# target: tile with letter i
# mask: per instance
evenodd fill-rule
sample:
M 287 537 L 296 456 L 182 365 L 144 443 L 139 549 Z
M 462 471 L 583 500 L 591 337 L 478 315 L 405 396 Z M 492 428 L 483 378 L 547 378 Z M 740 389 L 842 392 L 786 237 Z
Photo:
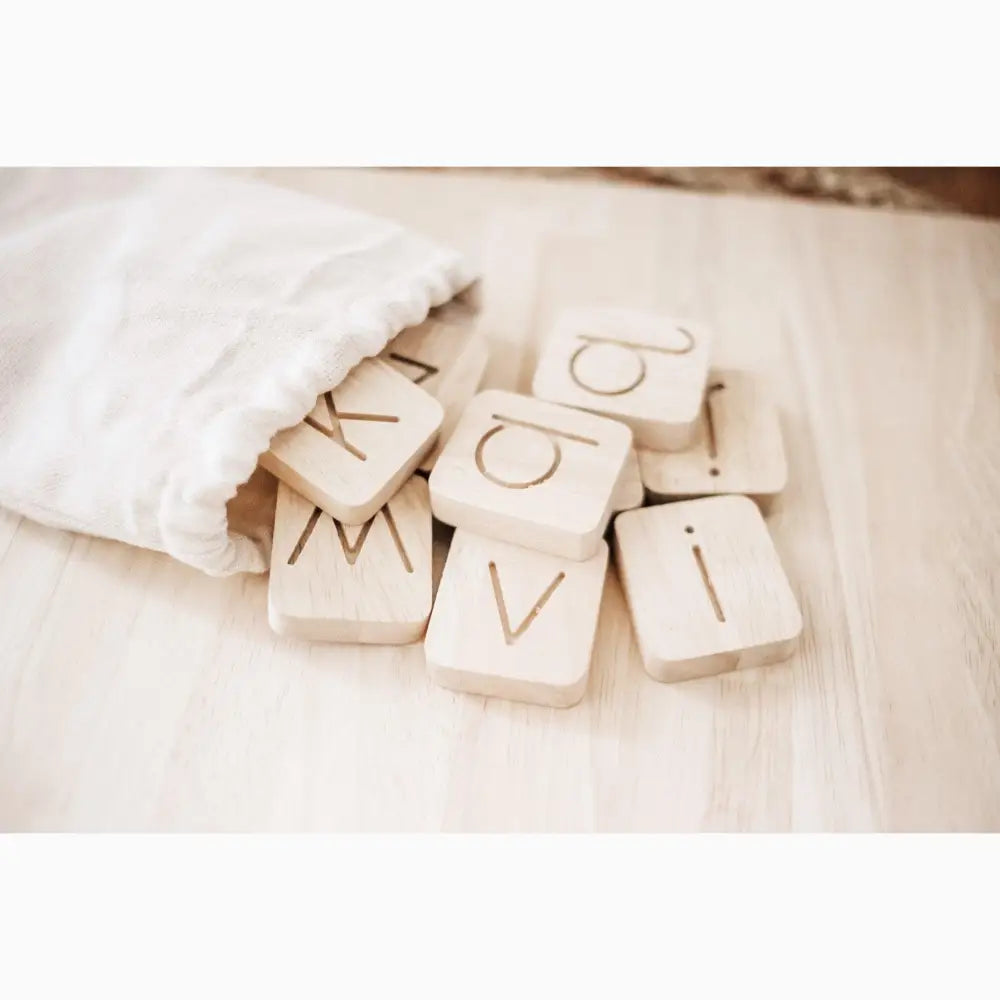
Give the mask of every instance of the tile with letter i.
M 346 643 L 403 644 L 418 641 L 423 634 L 432 604 L 432 524 L 426 481 L 414 475 L 375 515 L 359 527 L 344 525 L 284 484 L 278 484 L 268 597 L 269 622 L 276 632 L 297 638 Z
M 625 512 L 615 520 L 615 558 L 646 671 L 658 681 L 681 681 L 739 669 L 761 666 L 788 658 L 795 650 L 802 625 L 800 611 L 763 518 L 756 504 L 746 497 L 733 495 L 686 501 Z
M 595 555 L 584 561 L 569 560 L 490 539 L 459 529 L 454 534 L 423 647 L 429 672 L 435 683 L 453 690 L 555 707 L 568 707 L 581 701 L 586 689 L 608 558 L 607 544 L 601 539 Z
M 478 390 L 488 364 L 488 350 L 485 338 L 475 330 L 472 323 L 428 319 L 423 323 L 405 330 L 392 340 L 379 357 L 439 401 L 444 409 L 444 417 L 436 443 L 419 464 L 420 471 L 429 472 L 454 429 L 463 410 Z
M 429 479 L 433 514 L 445 523 L 489 537 L 571 559 L 584 560 L 596 554 L 613 509 L 616 493 L 631 446 L 631 433 L 627 425 L 591 414 L 498 389 L 478 393 L 463 413 L 456 428 L 442 452 Z
M 324 511 L 346 524 L 361 524 L 370 519 L 412 474 L 435 440 L 443 418 L 442 404 L 411 381 L 378 359 L 367 359 L 356 366 L 336 389 L 321 394 L 310 414 L 299 425 L 277 433 L 258 463 Z
M 665 450 L 685 449 L 692 440 L 706 382 L 712 336 L 707 326 L 637 310 L 616 308 L 588 309 L 579 308 L 564 311 L 541 348 L 531 390 L 537 397 L 613 417 L 632 426 L 637 447 Z
M 693 443 L 687 450 L 676 452 L 639 451 L 641 477 L 652 502 L 738 492 L 750 496 L 766 511 L 772 499 L 784 489 L 787 479 L 787 466 L 777 408 L 761 379 L 746 371 L 711 371 Z

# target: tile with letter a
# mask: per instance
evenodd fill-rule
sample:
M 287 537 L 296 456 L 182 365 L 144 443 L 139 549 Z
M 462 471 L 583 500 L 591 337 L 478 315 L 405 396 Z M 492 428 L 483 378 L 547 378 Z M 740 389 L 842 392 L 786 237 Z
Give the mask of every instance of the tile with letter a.
M 793 654 L 802 626 L 799 608 L 760 510 L 749 498 L 733 495 L 679 502 L 622 513 L 615 521 L 615 557 L 645 668 L 658 681 L 679 681 L 781 661 Z
M 379 359 L 362 360 L 336 389 L 322 394 L 303 423 L 278 433 L 271 441 L 269 451 L 259 459 L 261 465 L 314 504 L 346 524 L 360 524 L 368 520 L 409 477 L 432 446 L 444 416 L 439 402 Z
M 774 496 L 781 492 L 787 481 L 787 466 L 777 408 L 759 377 L 745 371 L 711 371 L 693 444 L 684 451 L 667 453 L 641 450 L 639 456 L 641 476 L 653 502 L 729 493 L 750 495 L 766 510 Z
M 578 703 L 585 694 L 608 558 L 608 546 L 602 539 L 593 557 L 584 561 L 569 560 L 489 539 L 458 529 L 454 534 L 424 644 L 428 669 L 435 682 L 448 689 L 556 707 L 566 707 Z
M 631 425 L 637 446 L 660 450 L 675 450 L 687 447 L 692 438 L 706 382 L 712 335 L 705 325 L 652 313 L 622 308 L 576 308 L 561 313 L 550 336 L 543 343 L 533 380 L 532 392 L 537 397 L 603 414 Z
M 275 632 L 299 638 L 343 643 L 401 644 L 418 641 L 424 632 L 432 601 L 432 526 L 426 481 L 415 475 L 370 519 L 360 527 L 344 525 L 281 482 L 278 488 L 268 596 L 269 621 Z
M 444 411 L 444 417 L 436 443 L 419 464 L 420 471 L 430 472 L 445 443 L 451 435 L 465 407 L 475 394 L 484 376 L 488 360 L 488 350 L 485 338 L 475 330 L 472 322 L 445 321 L 433 318 L 405 330 L 392 340 L 380 357 L 440 402 Z
M 631 433 L 626 424 L 502 390 L 488 390 L 477 395 L 467 407 L 429 477 L 433 513 L 440 521 L 489 537 L 571 559 L 584 560 L 594 556 L 610 517 L 618 485 L 631 448 Z

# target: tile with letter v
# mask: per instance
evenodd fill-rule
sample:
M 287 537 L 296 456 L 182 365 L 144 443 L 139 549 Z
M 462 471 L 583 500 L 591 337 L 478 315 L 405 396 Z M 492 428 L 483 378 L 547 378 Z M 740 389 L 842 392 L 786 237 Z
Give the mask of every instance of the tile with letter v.
M 632 309 L 612 308 L 574 308 L 561 313 L 541 348 L 531 388 L 535 397 L 595 412 L 623 421 L 631 426 L 637 446 L 670 451 L 686 447 L 692 439 L 706 382 L 712 335 L 706 325 Z
M 441 424 L 443 412 L 439 402 L 380 360 L 370 359 L 361 362 L 338 387 L 319 396 L 313 409 L 299 425 L 280 432 L 271 441 L 269 451 L 260 457 L 260 465 L 332 516 L 347 524 L 360 524 L 369 519 L 409 477 L 432 446 Z
M 449 322 L 432 318 L 416 326 L 406 329 L 391 341 L 380 357 L 439 401 L 445 413 L 436 444 L 421 461 L 419 467 L 421 471 L 428 472 L 432 469 L 441 450 L 453 431 L 465 407 L 477 391 L 485 373 L 489 355 L 485 338 L 477 332 L 471 322 Z
M 585 693 L 608 560 L 608 548 L 602 538 L 596 554 L 586 561 L 569 560 L 486 538 L 458 529 L 454 534 L 424 644 L 429 673 L 436 683 L 453 690 L 557 707 L 576 705 Z
M 430 476 L 432 511 L 440 521 L 489 537 L 571 559 L 588 560 L 596 551 L 612 512 L 622 474 L 631 452 L 631 433 L 624 423 L 506 391 L 488 390 L 477 395 L 467 407 Z
M 793 654 L 802 626 L 799 608 L 760 510 L 748 497 L 732 495 L 677 502 L 623 513 L 615 520 L 615 558 L 646 671 L 659 681 L 680 681 L 777 662 Z
M 414 475 L 374 516 L 360 526 L 345 526 L 281 482 L 278 487 L 268 598 L 270 625 L 279 633 L 300 638 L 336 642 L 399 644 L 418 641 L 424 632 L 432 601 L 432 525 L 426 480 Z
M 639 451 L 640 476 L 653 502 L 735 493 L 751 496 L 766 512 L 772 500 L 786 486 L 787 466 L 777 408 L 759 375 L 734 370 L 711 371 L 693 443 L 688 449 L 676 452 Z

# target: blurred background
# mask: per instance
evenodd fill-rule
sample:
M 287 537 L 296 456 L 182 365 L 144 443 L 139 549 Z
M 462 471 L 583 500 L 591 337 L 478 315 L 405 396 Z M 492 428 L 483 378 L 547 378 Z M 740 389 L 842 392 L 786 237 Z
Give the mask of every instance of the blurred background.
M 703 191 L 726 191 L 790 196 L 891 209 L 957 213 L 996 218 L 1000 218 L 1000 167 L 880 167 L 866 168 L 818 167 L 720 168 L 630 167 L 626 168 L 522 168 L 516 172 L 553 175 L 600 176 L 634 183 L 671 186 Z

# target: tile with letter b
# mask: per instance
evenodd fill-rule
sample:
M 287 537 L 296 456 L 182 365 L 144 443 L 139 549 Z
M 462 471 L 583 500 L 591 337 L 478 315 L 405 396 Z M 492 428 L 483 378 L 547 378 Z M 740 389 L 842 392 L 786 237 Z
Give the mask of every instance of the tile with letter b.
M 502 390 L 489 390 L 474 396 L 441 454 L 429 479 L 433 514 L 447 524 L 532 549 L 577 560 L 589 559 L 597 550 L 611 514 L 616 491 L 631 448 L 631 433 L 627 425 L 598 416 Z
M 584 561 L 569 560 L 490 539 L 459 529 L 454 534 L 424 644 L 429 673 L 436 683 L 453 690 L 563 708 L 577 703 L 585 694 L 608 560 L 608 545 L 601 539 L 595 555 Z
M 392 340 L 379 357 L 439 401 L 443 407 L 444 415 L 437 442 L 419 464 L 420 471 L 429 472 L 454 429 L 463 410 L 478 390 L 488 364 L 488 350 L 485 338 L 474 330 L 472 322 L 445 321 L 433 318 L 405 330 Z
M 641 477 L 653 502 L 729 493 L 751 495 L 765 510 L 772 498 L 783 490 L 787 479 L 787 466 L 777 408 L 760 378 L 745 371 L 711 371 L 693 443 L 687 450 L 676 452 L 639 451 Z
M 379 359 L 366 359 L 356 366 L 336 389 L 321 394 L 310 414 L 299 425 L 279 432 L 271 441 L 269 451 L 260 457 L 260 465 L 335 518 L 347 524 L 361 524 L 373 516 L 414 471 L 433 444 L 443 418 L 441 403 Z
M 426 481 L 414 475 L 375 515 L 359 527 L 341 523 L 281 482 L 278 487 L 268 595 L 269 621 L 274 631 L 297 638 L 346 643 L 401 644 L 419 641 L 424 631 L 432 604 L 432 524 Z
M 552 332 L 542 346 L 531 389 L 536 397 L 603 414 L 630 424 L 638 447 L 673 451 L 687 447 L 693 435 L 706 383 L 712 335 L 706 326 L 638 310 L 618 308 L 576 308 L 561 313 Z
M 615 521 L 615 557 L 645 669 L 659 681 L 679 681 L 781 661 L 793 654 L 802 626 L 799 608 L 759 508 L 748 497 L 732 495 L 679 502 L 622 513 Z

